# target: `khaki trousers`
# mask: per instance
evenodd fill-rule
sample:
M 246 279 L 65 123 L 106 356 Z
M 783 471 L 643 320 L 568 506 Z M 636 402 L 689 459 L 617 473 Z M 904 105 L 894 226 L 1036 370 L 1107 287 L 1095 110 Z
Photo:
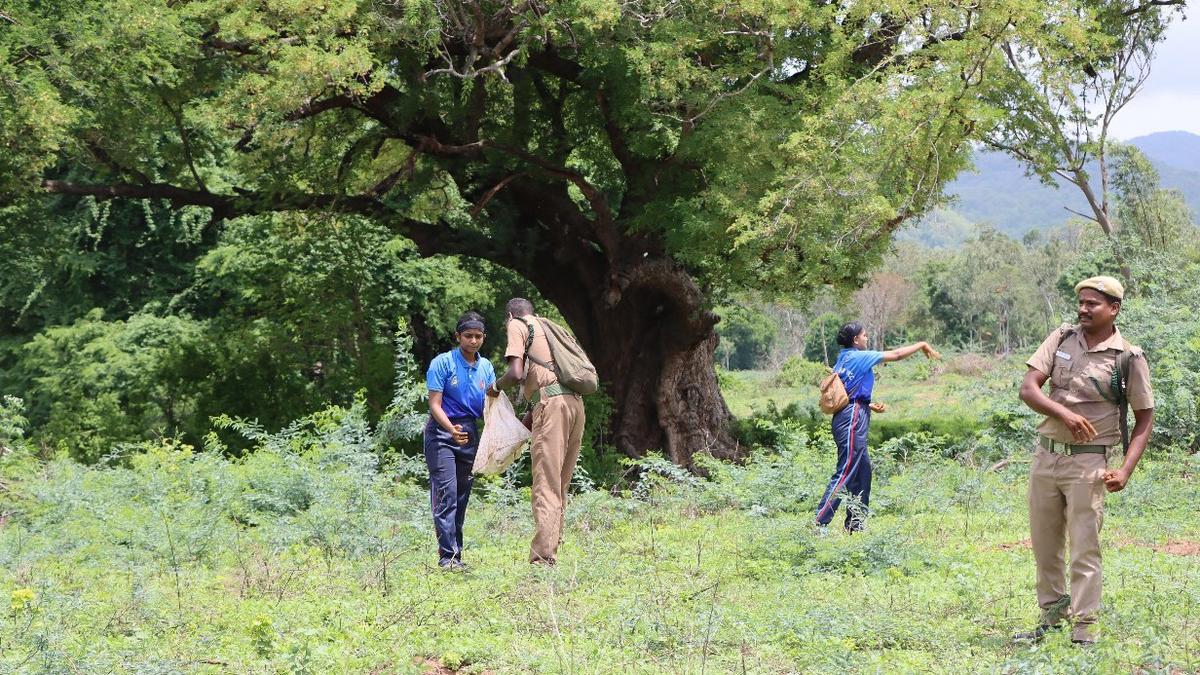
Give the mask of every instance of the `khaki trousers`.
M 1036 566 L 1036 588 L 1038 604 L 1045 612 L 1066 594 L 1064 551 L 1065 540 L 1069 539 L 1070 559 L 1070 618 L 1075 625 L 1074 639 L 1094 639 L 1091 631 L 1100 607 L 1102 583 L 1100 541 L 1105 490 L 1103 479 L 1107 466 L 1106 455 L 1098 453 L 1071 455 L 1053 454 L 1038 446 L 1031 467 L 1029 491 L 1029 509 L 1031 540 Z
M 579 456 L 585 421 L 584 405 L 581 397 L 569 394 L 545 398 L 538 402 L 533 411 L 531 457 L 532 467 L 532 507 L 535 529 L 530 551 L 530 562 L 554 562 L 561 539 L 565 512 L 565 502 L 571 478 Z

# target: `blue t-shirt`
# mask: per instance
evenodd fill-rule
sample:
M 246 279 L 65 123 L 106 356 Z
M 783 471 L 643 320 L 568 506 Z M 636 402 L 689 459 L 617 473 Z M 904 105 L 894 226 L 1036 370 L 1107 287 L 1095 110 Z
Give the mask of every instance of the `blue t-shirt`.
M 875 378 L 873 368 L 884 360 L 883 352 L 848 348 L 842 348 L 833 369 L 840 377 L 850 399 L 871 400 Z
M 486 390 L 496 379 L 493 368 L 489 361 L 478 355 L 474 364 L 469 364 L 463 356 L 460 349 L 456 348 L 434 358 L 427 372 L 427 387 L 429 391 L 443 392 L 442 407 L 447 416 L 451 418 L 482 418 Z

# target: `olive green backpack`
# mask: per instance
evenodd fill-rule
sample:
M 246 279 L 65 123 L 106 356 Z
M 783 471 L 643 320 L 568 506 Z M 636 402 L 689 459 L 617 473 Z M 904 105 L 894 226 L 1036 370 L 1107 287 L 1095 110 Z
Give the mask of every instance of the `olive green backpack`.
M 597 371 L 585 352 L 573 335 L 563 327 L 543 317 L 533 317 L 536 321 L 525 320 L 529 333 L 525 346 L 525 354 L 527 359 L 555 373 L 561 386 L 581 395 L 588 395 L 596 392 L 599 387 Z M 548 341 L 552 359 L 550 363 L 543 362 L 529 353 L 534 337 L 536 326 L 540 326 Z

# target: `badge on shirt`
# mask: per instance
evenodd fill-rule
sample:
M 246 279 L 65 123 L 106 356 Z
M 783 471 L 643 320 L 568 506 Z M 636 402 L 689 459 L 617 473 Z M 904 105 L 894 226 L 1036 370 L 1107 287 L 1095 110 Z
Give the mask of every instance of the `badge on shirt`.
M 1071 355 L 1063 351 L 1060 350 L 1056 351 L 1056 356 L 1069 361 L 1072 359 Z
M 457 387 L 459 383 L 459 381 L 457 375 L 454 375 L 449 381 L 449 385 L 452 387 Z

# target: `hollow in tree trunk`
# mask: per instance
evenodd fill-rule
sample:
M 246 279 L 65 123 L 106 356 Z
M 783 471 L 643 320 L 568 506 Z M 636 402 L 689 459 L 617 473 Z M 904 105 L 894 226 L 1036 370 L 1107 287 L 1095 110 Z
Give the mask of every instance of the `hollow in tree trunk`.
M 635 458 L 657 449 L 679 466 L 692 467 L 695 454 L 705 452 L 722 459 L 736 459 L 740 453 L 730 431 L 732 417 L 718 387 L 713 357 L 719 340 L 713 328 L 719 319 L 703 307 L 703 296 L 690 275 L 667 259 L 649 259 L 608 278 L 619 277 L 619 293 L 612 288 L 594 265 L 544 265 L 527 276 L 561 312 L 596 365 L 605 393 L 613 400 L 613 416 L 610 423 L 617 450 Z

